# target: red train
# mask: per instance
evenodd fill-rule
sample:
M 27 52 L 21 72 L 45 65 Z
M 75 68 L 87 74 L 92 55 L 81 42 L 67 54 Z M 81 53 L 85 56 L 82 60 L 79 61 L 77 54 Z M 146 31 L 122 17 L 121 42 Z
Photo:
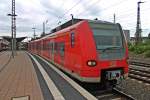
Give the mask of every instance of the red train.
M 97 20 L 78 19 L 74 19 L 67 22 L 52 30 L 51 34 L 48 35 L 40 39 L 34 40 L 30 42 L 29 43 L 28 48 L 31 53 L 37 54 L 47 59 L 58 66 L 60 68 L 82 82 L 90 82 L 95 83 L 105 81 L 117 81 L 115 80 L 121 77 L 127 77 L 128 73 L 128 65 L 127 61 L 128 57 L 128 51 L 126 41 L 121 27 L 120 24 L 116 24 L 109 22 Z

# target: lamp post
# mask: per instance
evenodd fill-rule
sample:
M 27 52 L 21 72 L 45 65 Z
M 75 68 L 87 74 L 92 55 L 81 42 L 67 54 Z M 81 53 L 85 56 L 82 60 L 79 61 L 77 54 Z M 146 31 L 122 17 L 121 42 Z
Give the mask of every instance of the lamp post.
M 7 14 L 7 16 L 11 16 L 12 21 L 11 30 L 11 36 L 12 40 L 11 38 L 11 44 L 12 56 L 14 59 L 14 54 L 17 54 L 15 53 L 16 47 L 16 23 L 15 22 L 16 18 L 14 18 L 18 15 L 14 14 Z
M 74 24 L 74 18 L 73 14 L 70 14 L 72 19 L 72 24 Z
M 143 3 L 145 3 L 140 1 L 138 2 L 137 3 L 137 24 L 136 28 L 135 39 L 136 39 L 135 42 L 137 44 L 142 41 L 141 33 L 142 31 L 141 25 L 140 14 L 140 4 Z
M 61 20 L 60 22 L 59 20 L 58 25 L 61 24 Z
M 12 10 L 11 8 L 12 13 L 7 15 L 12 17 L 11 18 L 12 20 L 11 19 L 12 23 L 11 27 L 12 37 L 12 56 L 14 59 L 14 53 L 16 56 L 16 17 L 17 15 L 15 13 L 15 0 L 12 0 Z
M 41 37 L 46 35 L 46 25 L 48 22 L 48 20 L 47 20 L 43 22 L 43 34 L 42 32 Z

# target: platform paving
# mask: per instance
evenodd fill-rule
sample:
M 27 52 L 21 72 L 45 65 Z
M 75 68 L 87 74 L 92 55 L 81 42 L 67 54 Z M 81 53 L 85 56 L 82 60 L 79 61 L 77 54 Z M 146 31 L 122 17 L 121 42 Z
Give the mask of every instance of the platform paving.
M 43 97 L 42 93 L 37 76 L 33 65 L 32 62 L 29 57 L 25 52 L 21 51 L 17 52 L 17 57 L 16 55 L 14 59 L 13 60 L 11 56 L 10 58 L 11 52 L 8 51 L 0 55 L 0 100 L 13 100 L 13 97 L 18 97 L 29 96 L 30 100 L 44 100 Z
M 0 55 L 0 100 L 97 100 L 96 98 L 80 86 L 66 75 L 49 62 L 39 56 L 37 56 L 28 52 L 22 51 L 17 51 L 17 55 L 13 59 L 11 56 L 11 52 L 8 51 L 1 54 Z
M 51 81 L 52 80 L 55 85 L 55 86 L 52 86 L 52 82 L 47 82 L 48 85 L 49 83 L 50 90 L 53 95 L 55 100 L 65 100 L 63 99 L 68 100 L 97 100 L 97 98 L 95 97 L 82 87 L 79 85 L 74 81 L 70 78 L 57 68 L 56 67 L 56 66 L 49 62 L 49 60 L 47 61 L 41 57 L 33 54 L 34 55 L 29 54 L 33 62 L 35 62 L 37 66 L 38 66 L 40 70 L 41 68 L 41 73 L 47 73 L 47 75 L 46 76 L 44 75 L 43 77 L 49 77 Z M 60 92 L 59 94 L 56 90 L 58 89 Z M 55 88 L 54 88 L 56 85 L 57 89 Z M 62 98 L 59 97 L 64 97 Z M 55 92 L 55 96 L 54 94 Z M 47 100 L 49 100 L 48 98 Z

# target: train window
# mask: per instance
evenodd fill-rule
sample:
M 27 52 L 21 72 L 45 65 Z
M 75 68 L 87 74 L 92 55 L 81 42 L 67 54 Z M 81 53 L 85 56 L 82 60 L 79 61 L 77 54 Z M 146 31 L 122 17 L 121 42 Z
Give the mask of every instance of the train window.
M 47 49 L 46 45 L 47 45 L 45 41 L 44 48 L 46 52 Z
M 52 51 L 52 43 L 50 42 L 49 41 L 48 46 L 50 51 Z
M 31 45 L 31 48 L 33 51 L 34 47 L 33 42 Z
M 39 47 L 37 47 L 39 51 L 40 49 L 40 45 L 36 45 Z
M 36 43 L 36 50 L 38 50 L 38 43 Z
M 55 42 L 54 49 L 54 53 L 57 53 L 58 45 L 59 44 Z
M 44 44 L 42 45 L 44 45 L 43 49 L 46 50 L 46 42 L 44 42 Z
M 111 30 L 109 29 L 110 30 L 102 29 L 93 29 L 94 37 L 94 38 L 96 42 L 97 49 L 104 49 L 108 47 L 122 47 L 122 40 L 120 31 L 116 29 Z
M 45 45 L 45 50 L 47 50 L 46 43 L 46 41 L 44 45 Z
M 34 51 L 34 44 L 32 42 L 32 48 Z
M 46 42 L 46 50 L 48 51 L 49 50 L 48 47 L 48 42 Z
M 122 34 L 119 27 L 117 26 L 119 25 L 111 24 L 98 24 L 98 23 L 96 24 L 92 23 L 94 24 L 90 24 L 90 25 L 92 29 L 95 42 L 97 50 L 101 52 L 99 56 L 99 58 L 105 60 L 109 60 L 122 59 L 124 57 L 125 53 L 125 51 L 123 43 L 123 39 L 121 34 Z
M 65 48 L 65 44 L 64 43 L 60 43 L 59 45 L 60 49 L 59 47 L 60 51 L 60 55 L 63 57 L 64 56 Z
M 39 47 L 36 42 L 36 50 L 40 49 L 39 48 Z
M 71 34 L 71 47 L 73 48 L 75 44 L 75 33 L 73 31 Z
M 43 50 L 45 50 L 45 42 L 43 42 Z

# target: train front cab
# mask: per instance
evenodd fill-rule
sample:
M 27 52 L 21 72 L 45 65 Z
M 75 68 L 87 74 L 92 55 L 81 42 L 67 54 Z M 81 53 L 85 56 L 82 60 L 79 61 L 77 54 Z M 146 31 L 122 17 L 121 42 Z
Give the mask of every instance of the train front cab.
M 82 52 L 83 66 L 81 70 L 80 71 L 80 80 L 84 82 L 93 82 L 91 83 L 106 81 L 106 80 L 111 81 L 116 80 L 122 78 L 126 78 L 128 74 L 128 65 L 127 61 L 128 55 L 128 51 L 126 43 L 125 38 L 120 25 L 118 24 L 107 23 L 97 22 L 95 21 L 93 22 L 86 21 L 82 23 L 78 30 L 80 35 L 81 46 L 83 47 L 81 52 Z M 82 30 L 85 29 L 84 31 Z M 86 36 L 85 34 L 86 32 Z

